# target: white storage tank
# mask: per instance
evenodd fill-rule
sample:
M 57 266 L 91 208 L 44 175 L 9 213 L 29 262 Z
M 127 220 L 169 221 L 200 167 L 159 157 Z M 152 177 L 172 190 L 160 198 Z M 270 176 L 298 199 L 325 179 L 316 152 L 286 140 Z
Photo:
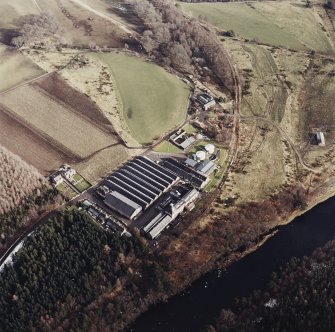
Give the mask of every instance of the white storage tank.
M 205 146 L 205 150 L 210 154 L 214 154 L 215 150 L 215 146 L 212 144 L 208 144 Z
M 206 159 L 206 153 L 203 151 L 197 151 L 196 154 L 196 160 L 198 161 L 202 161 Z

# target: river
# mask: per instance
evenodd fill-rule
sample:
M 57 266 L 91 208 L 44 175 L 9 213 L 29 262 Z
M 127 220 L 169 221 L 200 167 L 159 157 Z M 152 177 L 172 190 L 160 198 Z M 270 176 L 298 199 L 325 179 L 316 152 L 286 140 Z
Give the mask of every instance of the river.
M 293 257 L 301 257 L 310 255 L 316 249 L 335 237 L 335 196 L 315 207 L 289 224 L 280 228 L 276 235 L 269 240 L 260 248 L 232 265 L 225 271 L 218 270 L 208 273 L 196 281 L 182 293 L 173 297 L 166 303 L 155 306 L 138 318 L 130 330 L 134 332 L 147 332 L 151 331 L 168 332 L 195 332 L 203 330 L 218 314 L 222 308 L 228 308 L 232 306 L 236 297 L 248 296 L 255 289 L 263 289 L 270 279 L 272 271 L 276 271 Z

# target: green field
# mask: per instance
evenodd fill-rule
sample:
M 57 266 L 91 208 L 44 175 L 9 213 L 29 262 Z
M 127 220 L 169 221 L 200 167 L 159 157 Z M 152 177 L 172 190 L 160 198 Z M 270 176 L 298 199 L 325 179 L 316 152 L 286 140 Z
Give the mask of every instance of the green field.
M 56 187 L 59 192 L 67 199 L 71 199 L 77 195 L 77 193 L 65 182 L 63 182 Z
M 169 153 L 173 154 L 182 153 L 182 149 L 181 151 L 178 147 L 171 143 L 167 141 L 163 141 L 154 148 L 155 153 L 156 152 L 165 153 Z
M 104 62 L 111 72 L 114 78 L 118 91 L 118 96 L 122 103 L 123 109 L 121 113 L 132 135 L 141 144 L 149 143 L 154 139 L 160 137 L 165 133 L 177 126 L 185 120 L 187 111 L 189 91 L 189 87 L 178 78 L 170 74 L 162 68 L 152 63 L 150 63 L 136 57 L 123 54 L 94 54 L 93 57 Z
M 200 15 L 205 18 L 211 23 L 224 30 L 233 30 L 238 35 L 245 38 L 267 44 L 281 46 L 299 50 L 313 49 L 314 50 L 327 53 L 333 52 L 334 50 L 319 22 L 316 14 L 313 9 L 305 8 L 302 2 L 257 2 L 251 3 L 198 3 L 194 4 L 184 3 L 180 3 L 181 7 L 187 12 L 197 17 Z
M 194 126 L 190 124 L 186 124 L 182 129 L 187 133 L 192 134 L 198 133 L 198 131 Z

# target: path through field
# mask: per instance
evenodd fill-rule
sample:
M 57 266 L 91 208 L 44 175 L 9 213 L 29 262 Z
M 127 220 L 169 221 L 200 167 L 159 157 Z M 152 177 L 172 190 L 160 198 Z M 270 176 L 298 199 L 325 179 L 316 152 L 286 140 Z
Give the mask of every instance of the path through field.
M 108 15 L 105 14 L 95 9 L 84 3 L 80 0 L 71 0 L 72 2 L 77 4 L 87 10 L 107 20 L 116 25 L 121 29 L 127 33 L 132 35 L 133 33 L 133 31 L 129 29 L 126 25 L 117 20 L 116 20 Z
M 39 10 L 41 13 L 42 11 L 42 10 L 40 6 L 38 4 L 36 0 L 32 0 L 32 1 L 36 6 Z

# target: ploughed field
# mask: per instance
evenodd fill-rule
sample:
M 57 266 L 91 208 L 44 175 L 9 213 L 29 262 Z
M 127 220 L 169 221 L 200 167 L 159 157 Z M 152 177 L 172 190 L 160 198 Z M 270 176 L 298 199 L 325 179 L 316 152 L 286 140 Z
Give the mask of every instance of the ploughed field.
M 228 30 L 232 30 L 239 36 L 250 40 L 254 40 L 266 44 L 280 46 L 298 50 L 313 50 L 325 53 L 334 53 L 334 48 L 327 35 L 321 19 L 314 8 L 306 8 L 303 2 L 272 2 L 234 3 L 180 3 L 181 7 L 187 12 L 196 17 L 200 16 L 221 29 Z
M 70 87 L 55 74 L 41 79 L 32 84 L 23 85 L 0 95 L 0 139 L 3 145 L 45 174 L 57 168 L 63 163 L 68 163 L 72 165 L 92 182 L 109 171 L 128 157 L 123 145 L 119 143 L 118 137 L 114 134 L 113 127 L 91 100 L 87 97 Z
M 23 122 L 25 122 L 27 126 L 32 128 L 49 141 L 52 142 L 64 151 L 68 151 L 79 158 L 85 158 L 96 151 L 116 143 L 116 140 L 109 134 L 101 130 L 91 122 L 83 118 L 54 98 L 49 96 L 39 89 L 30 85 L 26 85 L 2 95 L 0 99 L 0 103 L 16 118 Z
M 93 57 L 103 62 L 111 72 L 116 84 L 118 92 L 118 98 L 122 107 L 120 114 L 129 129 L 132 136 L 140 143 L 149 143 L 154 139 L 160 137 L 165 133 L 179 125 L 185 120 L 187 111 L 188 99 L 190 91 L 188 86 L 178 78 L 156 65 L 133 56 L 122 54 L 112 53 L 114 54 L 94 54 Z

